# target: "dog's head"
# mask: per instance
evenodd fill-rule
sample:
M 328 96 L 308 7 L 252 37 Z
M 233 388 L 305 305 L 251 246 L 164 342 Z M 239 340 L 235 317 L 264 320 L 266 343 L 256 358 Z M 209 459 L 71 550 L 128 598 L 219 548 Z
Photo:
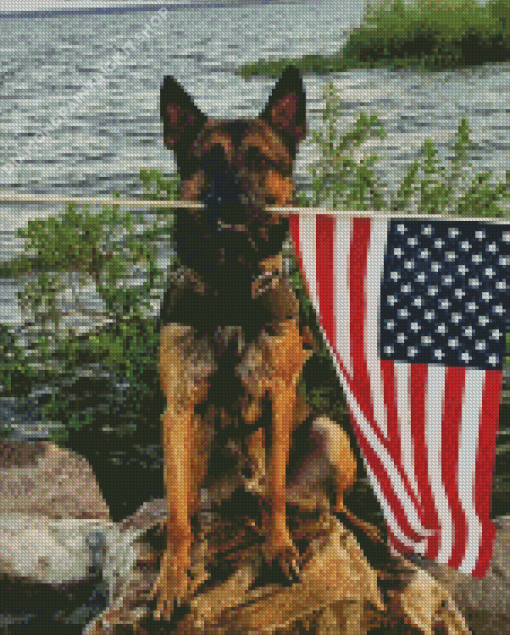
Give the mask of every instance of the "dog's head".
M 208 239 L 213 241 L 217 248 L 231 263 L 238 261 L 249 267 L 249 261 L 256 261 L 279 252 L 288 227 L 287 219 L 263 211 L 267 205 L 285 206 L 292 203 L 293 195 L 292 170 L 298 144 L 306 136 L 306 97 L 300 73 L 295 67 L 288 66 L 278 81 L 265 107 L 256 119 L 213 120 L 204 115 L 180 84 L 171 76 L 165 77 L 161 90 L 160 108 L 164 126 L 164 142 L 175 154 L 178 169 L 182 180 L 180 196 L 182 200 L 199 201 L 205 204 L 205 211 L 187 214 L 188 229 L 195 220 L 193 233 L 200 233 L 206 250 Z

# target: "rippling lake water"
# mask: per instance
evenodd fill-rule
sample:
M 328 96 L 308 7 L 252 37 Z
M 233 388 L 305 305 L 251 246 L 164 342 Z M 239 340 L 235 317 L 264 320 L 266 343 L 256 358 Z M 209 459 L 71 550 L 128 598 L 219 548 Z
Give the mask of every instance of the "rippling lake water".
M 168 174 L 175 170 L 173 156 L 163 147 L 158 105 L 160 84 L 164 75 L 175 74 L 205 112 L 213 116 L 253 116 L 261 110 L 275 81 L 268 78 L 243 79 L 232 72 L 236 66 L 262 58 L 336 52 L 343 44 L 350 29 L 360 23 L 362 1 L 254 2 L 233 0 L 227 3 L 168 3 L 159 20 L 154 18 L 162 5 L 115 12 L 110 10 L 18 17 L 0 13 L 0 190 L 4 193 L 89 196 L 108 195 L 119 189 L 123 197 L 132 197 L 143 191 L 138 178 L 140 167 L 161 169 Z M 343 107 L 339 131 L 350 129 L 361 111 L 377 115 L 387 130 L 387 137 L 363 145 L 364 154 L 379 154 L 378 175 L 392 189 L 396 188 L 426 139 L 435 141 L 441 160 L 452 154 L 446 145 L 452 142 L 462 116 L 468 118 L 475 147 L 472 167 L 478 172 L 493 170 L 493 180 L 501 180 L 509 166 L 510 124 L 508 116 L 510 65 L 506 64 L 427 74 L 409 71 L 361 70 L 305 78 L 309 122 L 312 129 L 319 127 L 324 106 L 323 90 L 331 80 L 338 91 Z M 0 261 L 12 258 L 23 245 L 14 235 L 15 228 L 26 224 L 28 218 L 49 215 L 63 206 L 0 204 Z M 0 279 L 0 322 L 19 325 L 22 318 L 16 300 L 17 282 Z M 310 137 L 301 145 L 296 168 L 296 182 L 306 184 L 311 179 L 306 167 L 318 156 Z M 52 1 L 26 0 L 23 9 L 48 8 Z M 38 143 L 30 143 L 54 118 L 59 120 Z M 75 0 L 71 7 L 97 7 L 99 0 Z M 98 303 L 91 288 L 83 292 L 86 302 Z M 170 250 L 161 250 L 160 265 L 170 258 Z M 19 162 L 13 172 L 3 168 L 17 158 Z M 110 0 L 101 5 L 110 8 Z

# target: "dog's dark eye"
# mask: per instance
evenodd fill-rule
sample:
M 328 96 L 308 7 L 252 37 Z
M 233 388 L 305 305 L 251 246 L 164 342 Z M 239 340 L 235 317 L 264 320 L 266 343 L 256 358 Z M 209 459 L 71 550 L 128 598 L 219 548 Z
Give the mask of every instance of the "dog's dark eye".
M 264 155 L 260 151 L 257 147 L 250 147 L 246 154 L 246 167 L 252 170 L 261 170 L 266 168 L 269 163 Z
M 208 152 L 204 156 L 202 162 L 203 167 L 207 171 L 213 168 L 225 160 L 225 154 L 223 146 L 218 143 L 213 145 L 212 145 Z

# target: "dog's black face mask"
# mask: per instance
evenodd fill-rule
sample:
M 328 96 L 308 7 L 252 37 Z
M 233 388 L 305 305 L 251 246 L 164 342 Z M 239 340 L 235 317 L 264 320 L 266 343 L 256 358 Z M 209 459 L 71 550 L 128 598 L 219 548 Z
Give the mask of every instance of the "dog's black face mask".
M 201 163 L 206 184 L 199 195 L 205 207 L 203 213 L 191 216 L 187 215 L 178 219 L 176 239 L 179 246 L 179 256 L 183 262 L 210 279 L 214 277 L 219 284 L 224 278 L 239 286 L 246 286 L 250 279 L 259 273 L 258 265 L 261 261 L 280 252 L 288 230 L 288 220 L 284 217 L 275 218 L 263 211 L 267 203 L 274 203 L 273 199 L 265 196 L 252 181 L 244 166 L 239 167 L 229 164 L 222 145 L 216 143 Z M 226 125 L 225 129 L 230 132 L 235 128 L 245 131 L 250 122 L 236 121 Z M 238 147 L 234 146 L 234 154 L 239 153 Z M 232 143 L 238 135 L 231 135 Z
M 204 203 L 204 210 L 178 212 L 175 236 L 179 260 L 202 276 L 212 287 L 227 289 L 234 284 L 238 293 L 242 287 L 248 293 L 254 278 L 260 275 L 262 261 L 280 253 L 288 230 L 288 218 L 264 212 L 267 205 L 290 205 L 293 197 L 292 166 L 298 143 L 306 134 L 305 95 L 299 72 L 290 66 L 282 75 L 260 117 L 251 120 L 209 121 L 173 77 L 166 77 L 161 92 L 161 115 L 163 120 L 165 144 L 175 152 L 182 180 L 181 197 L 186 200 L 195 200 Z

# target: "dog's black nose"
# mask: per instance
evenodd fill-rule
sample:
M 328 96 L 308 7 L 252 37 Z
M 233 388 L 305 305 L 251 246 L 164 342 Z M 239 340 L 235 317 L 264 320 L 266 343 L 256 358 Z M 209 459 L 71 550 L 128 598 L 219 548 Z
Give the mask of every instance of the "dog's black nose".
M 246 199 L 243 193 L 236 176 L 229 171 L 224 171 L 215 177 L 210 183 L 204 194 L 203 201 L 206 209 L 206 213 L 212 229 L 218 231 L 218 223 L 220 220 L 228 224 L 244 223 L 243 212 L 243 204 Z

